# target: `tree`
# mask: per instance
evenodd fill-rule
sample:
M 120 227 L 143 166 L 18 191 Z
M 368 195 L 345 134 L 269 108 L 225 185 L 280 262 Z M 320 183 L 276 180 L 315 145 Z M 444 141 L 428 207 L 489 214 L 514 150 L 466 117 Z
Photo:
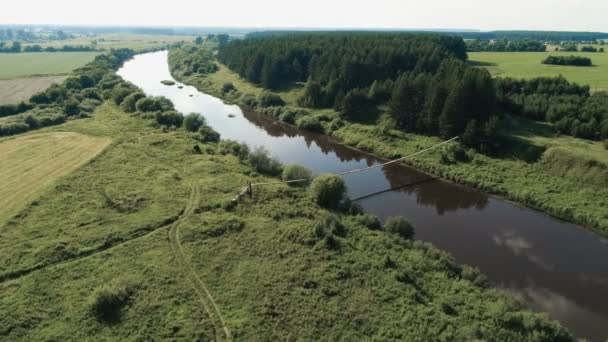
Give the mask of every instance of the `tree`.
M 284 181 L 305 180 L 300 182 L 295 183 L 291 183 L 291 185 L 306 185 L 312 178 L 312 172 L 308 169 L 303 166 L 295 164 L 286 166 L 283 170 L 282 175 L 282 180 Z
M 21 43 L 17 41 L 15 41 L 14 43 L 13 41 L 11 48 L 10 47 L 10 52 L 17 53 L 21 52 Z
M 196 113 L 190 113 L 184 117 L 183 124 L 184 128 L 188 131 L 190 132 L 194 132 L 198 131 L 199 128 L 205 124 L 205 120 L 204 119 L 200 114 Z
M 136 111 L 137 110 L 136 106 L 138 101 L 146 97 L 145 93 L 140 92 L 136 92 L 129 95 L 125 98 L 121 104 L 121 109 L 127 113 L 132 113 Z
M 195 41 L 194 41 L 196 45 L 201 45 L 203 42 L 203 38 L 199 36 L 200 37 L 196 37 Z
M 391 233 L 396 234 L 405 239 L 413 239 L 414 235 L 414 228 L 405 218 L 401 217 L 390 217 L 386 219 L 384 226 L 385 231 Z
M 316 203 L 321 206 L 326 208 L 335 209 L 339 207 L 346 195 L 346 186 L 341 177 L 331 174 L 322 174 L 314 179 L 311 185 L 311 193 Z
M 277 160 L 269 156 L 269 152 L 263 147 L 256 147 L 253 151 L 249 153 L 248 159 L 253 168 L 258 172 L 269 175 L 276 176 L 282 173 L 282 167 L 281 163 Z

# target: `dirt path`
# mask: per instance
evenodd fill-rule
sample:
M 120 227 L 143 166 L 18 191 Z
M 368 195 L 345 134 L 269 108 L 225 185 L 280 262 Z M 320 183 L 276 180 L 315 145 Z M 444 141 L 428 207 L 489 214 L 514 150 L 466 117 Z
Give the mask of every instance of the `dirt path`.
M 174 223 L 169 232 L 169 237 L 173 251 L 176 255 L 177 259 L 188 274 L 190 280 L 193 288 L 197 294 L 201 303 L 209 316 L 216 331 L 216 340 L 223 340 L 230 341 L 232 340 L 230 332 L 223 317 L 219 308 L 210 292 L 202 279 L 198 276 L 184 250 L 180 240 L 180 227 L 184 220 L 180 220 Z M 192 184 L 191 196 L 183 217 L 184 219 L 192 214 L 196 208 L 200 200 L 200 191 L 197 185 Z M 223 338 L 218 339 L 217 337 L 223 335 Z

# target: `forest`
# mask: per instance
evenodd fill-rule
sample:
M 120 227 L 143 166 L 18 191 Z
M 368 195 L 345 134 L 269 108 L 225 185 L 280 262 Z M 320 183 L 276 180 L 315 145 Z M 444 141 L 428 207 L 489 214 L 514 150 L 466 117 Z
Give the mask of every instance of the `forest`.
M 410 132 L 416 132 L 450 138 L 463 133 L 465 144 L 490 151 L 494 148 L 488 141 L 495 141 L 497 119 L 493 117 L 495 102 L 495 93 L 492 79 L 487 71 L 467 66 L 465 62 L 467 58 L 465 43 L 462 39 L 445 35 L 392 33 L 314 33 L 283 36 L 267 36 L 232 42 L 220 49 L 218 57 L 220 61 L 249 81 L 270 89 L 278 89 L 292 82 L 306 82 L 304 93 L 299 100 L 300 106 L 314 108 L 334 108 L 348 119 L 362 118 L 370 107 L 387 104 L 400 129 Z
M 496 80 L 496 86 L 499 105 L 505 112 L 526 117 L 535 120 L 552 122 L 559 133 L 571 135 L 577 137 L 596 140 L 608 139 L 608 94 L 601 92 L 591 94 L 588 86 L 582 86 L 569 82 L 563 77 L 555 78 L 539 78 L 528 80 L 518 80 L 510 78 L 500 78 Z

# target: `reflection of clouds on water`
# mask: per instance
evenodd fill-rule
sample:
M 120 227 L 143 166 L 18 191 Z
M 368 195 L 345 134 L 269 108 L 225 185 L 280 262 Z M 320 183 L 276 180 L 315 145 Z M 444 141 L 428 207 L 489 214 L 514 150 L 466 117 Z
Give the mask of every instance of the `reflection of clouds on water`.
M 583 338 L 593 336 L 607 336 L 605 327 L 607 318 L 575 303 L 564 296 L 545 288 L 541 288 L 531 285 L 523 288 L 508 288 L 507 290 L 530 305 L 534 310 L 544 312 L 551 312 L 551 316 L 558 321 L 569 322 L 570 327 L 575 327 L 579 334 L 584 331 L 586 335 L 576 337 Z
M 501 235 L 493 235 L 492 238 L 496 245 L 500 247 L 505 247 L 511 251 L 514 255 L 526 257 L 529 261 L 545 271 L 552 271 L 555 269 L 555 265 L 545 261 L 539 256 L 532 252 L 534 248 L 533 244 L 528 240 L 522 236 L 518 236 L 516 232 L 511 230 L 501 232 Z
M 583 273 L 581 273 L 577 275 L 578 279 L 586 283 L 592 283 L 596 285 L 604 286 L 608 287 L 608 277 L 603 277 L 598 275 L 594 275 Z

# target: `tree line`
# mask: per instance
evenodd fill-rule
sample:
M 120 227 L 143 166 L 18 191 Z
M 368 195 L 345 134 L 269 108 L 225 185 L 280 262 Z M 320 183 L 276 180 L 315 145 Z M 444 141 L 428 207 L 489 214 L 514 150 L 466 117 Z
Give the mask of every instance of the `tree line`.
M 598 140 L 603 139 L 608 139 L 608 94 L 603 92 L 595 93 L 591 96 L 589 86 L 583 86 L 569 82 L 561 76 L 554 78 L 539 78 L 528 80 L 518 80 L 510 78 L 500 78 L 496 80 L 496 88 L 499 107 L 506 113 L 523 116 L 535 120 L 545 121 L 553 123 L 557 132 L 582 138 Z
M 513 40 L 502 39 L 500 40 L 481 40 L 478 39 L 474 40 L 466 40 L 467 51 L 472 52 L 482 52 L 486 51 L 495 52 L 542 52 L 546 51 L 546 47 L 544 43 L 540 41 L 531 39 Z
M 124 95 L 128 91 L 135 91 L 136 87 L 124 81 L 113 72 L 124 62 L 134 56 L 135 52 L 130 49 L 118 49 L 96 56 L 94 60 L 83 67 L 75 70 L 62 84 L 55 84 L 44 91 L 33 95 L 27 103 L 23 102 L 16 105 L 0 105 L 0 117 L 6 117 L 0 124 L 0 136 L 12 135 L 38 128 L 62 123 L 71 118 L 87 117 L 106 99 Z
M 570 56 L 549 56 L 540 63 L 550 65 L 575 66 L 592 66 L 592 61 L 589 57 L 577 56 L 572 55 Z
M 43 47 L 39 44 L 27 45 L 24 47 L 19 41 L 14 41 L 10 45 L 5 42 L 0 42 L 0 53 L 10 53 L 33 52 L 67 52 L 96 51 L 95 47 L 87 46 L 77 46 L 65 45 L 62 47 L 52 47 L 54 46 Z
M 486 70 L 468 67 L 465 62 L 467 56 L 463 39 L 442 35 L 419 34 L 319 33 L 276 36 L 232 42 L 218 52 L 220 60 L 249 81 L 260 84 L 267 88 L 276 89 L 286 82 L 306 81 L 304 92 L 298 103 L 304 107 L 321 108 L 333 107 L 349 120 L 369 115 L 372 107 L 387 104 L 398 128 L 408 131 L 450 138 L 456 135 L 465 135 L 463 141 L 468 145 L 490 151 L 495 148 L 498 118 L 493 117 L 496 95 L 490 74 Z

